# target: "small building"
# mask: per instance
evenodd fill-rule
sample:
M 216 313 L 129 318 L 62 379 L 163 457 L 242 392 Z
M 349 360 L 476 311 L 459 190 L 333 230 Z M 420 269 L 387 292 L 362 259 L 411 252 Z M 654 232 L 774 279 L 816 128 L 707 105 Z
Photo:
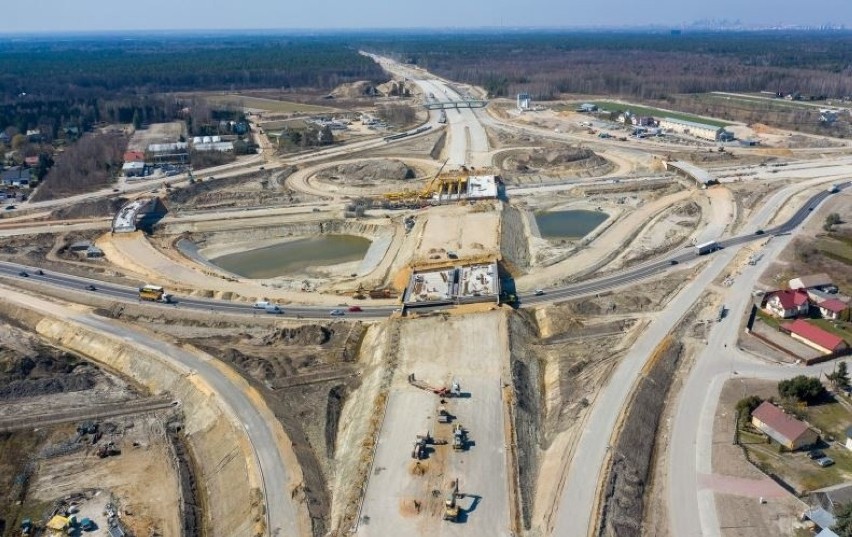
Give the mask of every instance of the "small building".
M 145 175 L 145 163 L 141 161 L 132 161 L 130 162 L 125 162 L 122 167 L 122 173 L 127 177 L 141 177 Z
M 852 427 L 850 427 L 846 429 L 845 434 L 845 446 L 848 450 L 852 451 Z
M 828 292 L 837 292 L 837 288 L 833 283 L 832 279 L 826 273 L 817 273 L 819 274 L 814 274 L 802 276 L 789 280 L 788 285 L 790 289 L 816 289 Z
M 84 252 L 93 246 L 92 242 L 87 240 L 79 241 L 74 242 L 68 246 L 68 250 L 72 252 Z
M 9 187 L 30 188 L 32 179 L 31 169 L 18 166 L 15 166 L 0 173 L 0 184 L 5 187 Z
M 723 127 L 668 117 L 660 120 L 659 126 L 665 130 L 681 134 L 685 134 L 704 139 L 715 141 L 719 140 L 725 136 L 723 133 L 727 132 Z
M 776 317 L 787 319 L 807 314 L 809 310 L 809 303 L 808 294 L 801 290 L 781 290 L 769 294 L 766 298 L 766 311 Z
M 843 315 L 845 311 L 849 309 L 849 305 L 839 299 L 833 298 L 821 302 L 817 304 L 822 317 L 826 319 L 837 320 Z
M 39 143 L 43 141 L 43 137 L 42 133 L 40 129 L 32 129 L 26 131 L 26 137 L 28 142 L 35 143 Z
M 588 113 L 597 112 L 599 108 L 596 104 L 590 103 L 582 103 L 575 111 L 583 113 Z
M 125 152 L 123 156 L 123 160 L 126 164 L 126 162 L 144 162 L 145 158 L 145 155 L 143 151 L 131 150 Z
M 773 440 L 790 450 L 797 450 L 814 445 L 819 439 L 818 434 L 805 423 L 787 414 L 780 408 L 765 400 L 752 414 L 752 424 Z
M 781 327 L 782 331 L 788 332 L 791 337 L 821 352 L 826 355 L 834 354 L 847 349 L 848 345 L 843 338 L 829 332 L 802 319 L 798 319 L 792 322 L 783 324 Z
M 228 153 L 233 152 L 234 148 L 233 142 L 201 142 L 203 143 L 193 144 L 193 150 L 201 152 L 217 152 Z

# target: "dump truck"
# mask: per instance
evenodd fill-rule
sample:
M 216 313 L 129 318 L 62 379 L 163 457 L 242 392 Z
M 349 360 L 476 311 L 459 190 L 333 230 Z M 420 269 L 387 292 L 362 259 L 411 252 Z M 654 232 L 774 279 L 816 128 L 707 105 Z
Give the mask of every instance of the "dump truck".
M 451 486 L 451 490 L 445 501 L 445 505 L 443 517 L 443 520 L 447 521 L 456 522 L 458 521 L 460 509 L 457 501 L 460 496 L 458 489 L 458 479 L 454 479 Z
M 408 377 L 408 381 L 411 385 L 423 390 L 432 392 L 442 397 L 457 397 L 461 394 L 459 382 L 453 381 L 450 388 L 443 386 L 434 386 L 422 381 L 416 379 L 415 374 L 411 373 Z

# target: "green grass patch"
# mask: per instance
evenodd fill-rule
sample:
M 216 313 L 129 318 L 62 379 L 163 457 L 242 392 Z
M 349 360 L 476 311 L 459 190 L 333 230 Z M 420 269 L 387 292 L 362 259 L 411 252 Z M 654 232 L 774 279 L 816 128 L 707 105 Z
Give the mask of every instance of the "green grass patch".
M 846 428 L 852 425 L 852 413 L 845 406 L 838 402 L 832 402 L 828 403 L 810 406 L 806 410 L 806 421 L 826 434 L 831 434 L 835 440 L 844 441 L 845 432 Z
M 221 105 L 234 105 L 239 107 L 257 109 L 277 113 L 317 113 L 336 112 L 338 109 L 322 106 L 306 104 L 295 102 L 246 96 L 235 94 L 228 94 L 226 95 L 204 95 L 203 97 L 209 102 Z
M 818 239 L 816 246 L 824 255 L 841 262 L 852 264 L 852 238 L 840 235 L 834 236 L 831 235 Z
M 780 328 L 781 321 L 775 317 L 761 309 L 757 309 L 757 317 L 765 324 L 777 330 Z
M 721 120 L 709 119 L 685 113 L 664 110 L 657 108 L 630 104 L 626 104 L 609 101 L 589 101 L 593 104 L 596 104 L 600 109 L 612 112 L 621 112 L 629 110 L 633 114 L 641 116 L 651 116 L 657 119 L 670 118 L 723 127 L 730 125 L 730 122 L 726 122 Z

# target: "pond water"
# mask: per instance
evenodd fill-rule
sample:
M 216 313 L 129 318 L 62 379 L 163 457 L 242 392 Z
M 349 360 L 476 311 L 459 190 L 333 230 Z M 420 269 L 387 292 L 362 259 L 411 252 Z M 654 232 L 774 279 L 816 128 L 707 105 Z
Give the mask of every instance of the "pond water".
M 348 235 L 323 235 L 315 237 L 305 238 L 274 245 L 221 256 L 210 260 L 214 264 L 230 272 L 248 278 L 269 278 L 288 275 L 301 272 L 309 267 L 333 265 L 362 260 L 369 248 L 372 241 L 361 237 Z
M 539 212 L 534 215 L 542 238 L 551 239 L 580 238 L 588 234 L 609 218 L 609 214 L 600 211 L 578 210 L 568 210 L 564 211 Z

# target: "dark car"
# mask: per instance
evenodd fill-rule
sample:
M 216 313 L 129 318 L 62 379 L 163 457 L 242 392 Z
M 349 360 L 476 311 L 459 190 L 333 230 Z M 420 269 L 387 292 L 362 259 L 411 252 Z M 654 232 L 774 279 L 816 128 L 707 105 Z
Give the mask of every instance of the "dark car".
M 813 450 L 808 453 L 808 457 L 812 460 L 817 460 L 825 457 L 826 456 L 824 452 L 820 450 Z
M 23 277 L 27 277 L 30 275 L 25 271 L 21 271 L 17 274 L 20 276 Z
M 96 291 L 97 289 L 97 287 L 91 284 L 90 284 L 86 286 L 85 289 L 91 291 Z
M 675 265 L 679 264 L 679 261 L 674 259 L 671 259 L 669 262 L 670 265 Z
M 829 457 L 823 457 L 815 460 L 816 464 L 823 468 L 831 466 L 834 464 L 834 460 Z
M 45 275 L 44 274 L 43 270 L 39 269 L 37 271 L 36 269 L 36 274 L 41 276 Z
M 349 312 L 361 312 L 363 311 L 361 307 L 356 305 L 352 305 L 354 306 L 350 306 L 348 309 Z
M 763 235 L 765 233 L 764 230 L 760 229 L 758 229 L 755 233 L 755 235 Z
M 17 207 L 14 205 L 10 205 L 6 206 L 5 210 L 13 210 Z

